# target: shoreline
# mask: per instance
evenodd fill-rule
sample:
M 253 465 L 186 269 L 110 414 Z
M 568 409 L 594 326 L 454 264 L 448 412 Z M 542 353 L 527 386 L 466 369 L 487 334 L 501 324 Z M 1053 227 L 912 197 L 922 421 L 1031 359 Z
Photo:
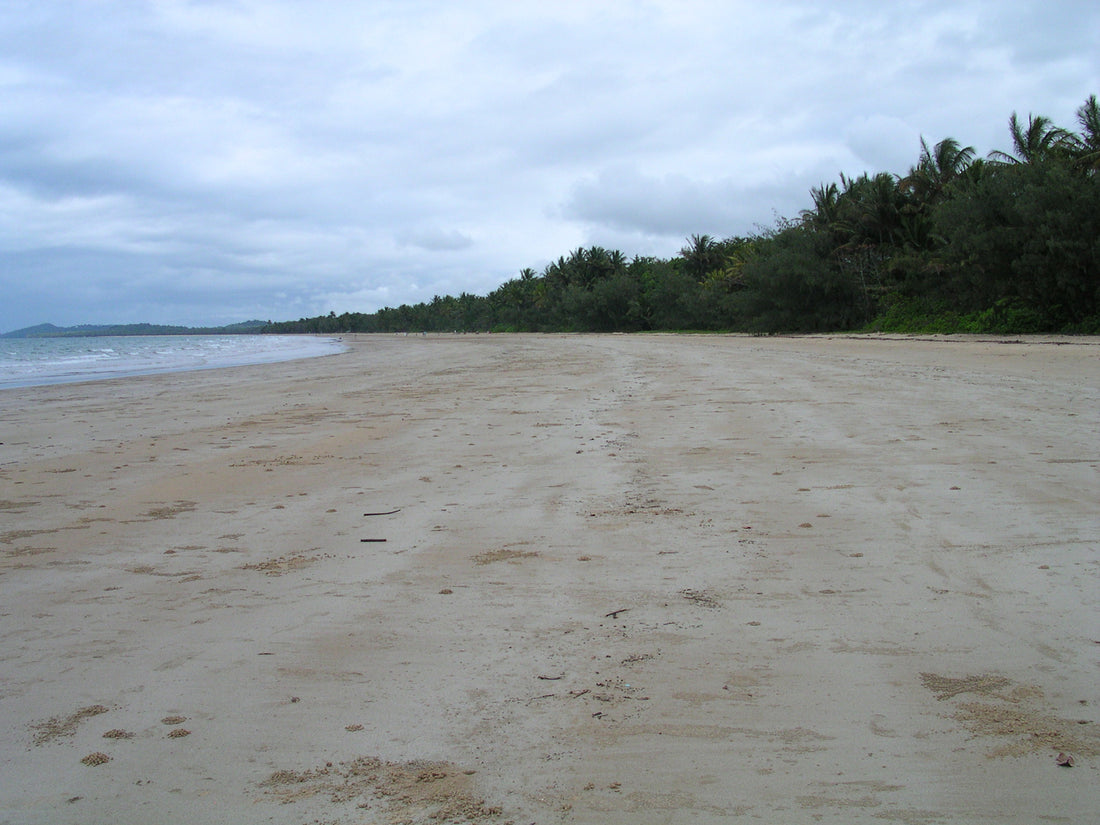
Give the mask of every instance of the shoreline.
M 284 361 L 327 356 L 344 351 L 336 346 L 327 351 L 304 352 L 300 349 L 290 352 L 271 349 L 258 352 L 240 352 L 223 357 L 207 353 L 200 356 L 192 353 L 187 356 L 193 359 L 198 358 L 200 362 L 165 366 L 117 366 L 98 364 L 99 371 L 55 372 L 24 377 L 5 377 L 3 373 L 14 362 L 0 363 L 0 391 L 14 389 L 140 377 L 155 375 L 277 363 Z M 206 338 L 244 337 L 223 335 L 129 335 L 125 336 L 66 336 L 53 339 L 29 339 L 33 344 L 42 340 L 73 341 L 93 341 L 104 344 L 118 341 L 149 340 L 162 341 L 185 340 L 190 343 Z M 304 336 L 338 345 L 338 337 L 330 335 Z M 271 336 L 285 339 L 293 336 Z M 28 339 L 12 339 L 23 343 Z
M 1096 662 L 1100 612 L 1094 596 L 1100 517 L 1100 339 L 888 336 L 350 335 L 334 357 L 24 388 L 0 394 L 0 595 L 0 737 L 0 823 L 116 821 L 285 823 L 407 821 L 643 823 L 764 819 L 768 821 L 1027 823 L 1053 813 L 1080 822 L 1092 815 L 1100 756 Z M 1056 765 L 1058 752 L 1073 752 L 1073 770 Z

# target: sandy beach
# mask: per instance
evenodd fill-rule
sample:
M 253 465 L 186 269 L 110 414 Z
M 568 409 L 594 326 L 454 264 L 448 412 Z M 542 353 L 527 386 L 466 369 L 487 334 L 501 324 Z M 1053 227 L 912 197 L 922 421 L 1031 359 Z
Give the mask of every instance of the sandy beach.
M 346 338 L 349 352 L 297 362 L 0 391 L 0 823 L 703 823 L 718 822 L 1095 823 L 1100 792 L 1100 339 L 472 335 Z

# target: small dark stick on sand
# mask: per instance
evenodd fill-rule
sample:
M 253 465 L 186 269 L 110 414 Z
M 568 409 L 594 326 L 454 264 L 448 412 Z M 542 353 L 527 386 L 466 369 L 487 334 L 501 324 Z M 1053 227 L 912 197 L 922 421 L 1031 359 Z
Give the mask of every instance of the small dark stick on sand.
M 377 512 L 363 513 L 364 517 L 379 516 L 395 514 L 401 511 L 400 508 L 389 511 L 381 512 Z
M 361 538 L 360 541 L 366 543 L 383 543 L 388 540 L 384 538 Z

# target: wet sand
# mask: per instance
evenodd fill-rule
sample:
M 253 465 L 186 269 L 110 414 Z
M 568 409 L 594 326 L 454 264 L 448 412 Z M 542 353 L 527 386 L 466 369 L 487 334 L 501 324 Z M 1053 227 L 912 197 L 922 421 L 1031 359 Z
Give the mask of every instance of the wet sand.
M 348 338 L 351 352 L 300 362 L 0 391 L 0 823 L 581 823 L 828 822 L 977 823 L 1089 822 L 1100 807 L 1100 339 L 1048 339 L 482 335 Z

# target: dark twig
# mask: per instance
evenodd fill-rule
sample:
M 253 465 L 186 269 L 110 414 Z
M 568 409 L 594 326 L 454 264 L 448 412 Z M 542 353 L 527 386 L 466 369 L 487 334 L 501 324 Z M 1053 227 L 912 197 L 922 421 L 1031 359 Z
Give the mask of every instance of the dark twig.
M 604 615 L 607 618 L 616 618 L 620 614 L 629 610 L 629 608 L 625 608 L 621 609 L 618 609 Z
M 381 512 L 377 512 L 363 513 L 364 517 L 379 516 L 395 514 L 401 512 L 400 508 L 389 511 Z

